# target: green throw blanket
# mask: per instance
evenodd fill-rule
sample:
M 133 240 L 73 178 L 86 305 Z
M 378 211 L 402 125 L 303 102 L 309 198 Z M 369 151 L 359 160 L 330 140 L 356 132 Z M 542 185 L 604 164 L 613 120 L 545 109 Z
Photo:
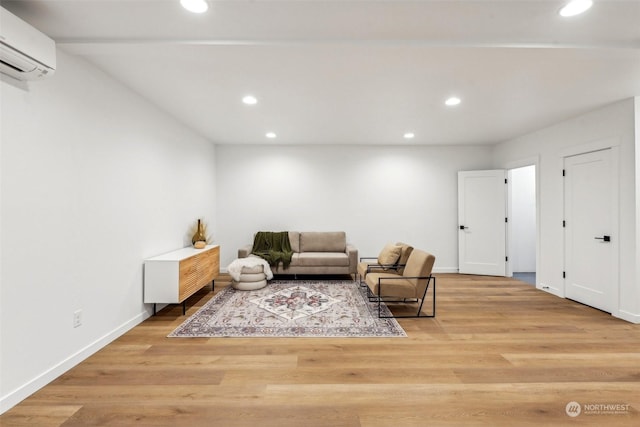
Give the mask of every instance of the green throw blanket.
M 289 267 L 293 254 L 287 231 L 279 232 L 264 232 L 260 231 L 255 236 L 251 253 L 261 257 L 267 261 L 271 267 L 277 267 L 278 263 L 282 262 L 284 270 Z

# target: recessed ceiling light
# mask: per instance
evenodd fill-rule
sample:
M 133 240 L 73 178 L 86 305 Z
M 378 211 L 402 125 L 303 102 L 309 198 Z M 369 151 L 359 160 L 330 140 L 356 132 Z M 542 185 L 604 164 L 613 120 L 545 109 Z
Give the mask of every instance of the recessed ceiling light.
M 560 15 L 564 17 L 569 17 L 578 15 L 583 13 L 592 7 L 594 1 L 590 0 L 572 0 L 562 8 L 559 12 Z
M 415 136 L 415 134 L 411 132 L 408 132 L 404 133 L 403 137 L 406 139 L 413 139 Z
M 270 139 L 272 139 L 276 138 L 277 135 L 273 132 L 267 132 L 265 136 Z
M 208 4 L 206 0 L 179 0 L 182 7 L 191 12 L 196 13 L 205 13 L 208 9 Z
M 449 106 L 455 106 L 460 104 L 461 103 L 461 99 L 457 97 L 449 97 L 445 102 L 446 105 Z
M 257 102 L 257 98 L 251 95 L 246 95 L 248 96 L 243 97 L 242 102 L 248 105 L 255 105 Z

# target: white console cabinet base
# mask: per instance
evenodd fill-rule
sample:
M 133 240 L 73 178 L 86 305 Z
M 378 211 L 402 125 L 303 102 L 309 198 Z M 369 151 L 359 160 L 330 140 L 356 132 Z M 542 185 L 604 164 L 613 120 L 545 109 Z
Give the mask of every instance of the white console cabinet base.
M 220 247 L 216 245 L 207 245 L 204 249 L 198 249 L 187 247 L 144 260 L 144 303 L 154 303 L 154 316 L 157 303 L 174 304 L 183 303 L 183 314 L 187 313 L 185 300 L 211 282 L 214 290 L 214 280 L 219 274 L 219 267 Z

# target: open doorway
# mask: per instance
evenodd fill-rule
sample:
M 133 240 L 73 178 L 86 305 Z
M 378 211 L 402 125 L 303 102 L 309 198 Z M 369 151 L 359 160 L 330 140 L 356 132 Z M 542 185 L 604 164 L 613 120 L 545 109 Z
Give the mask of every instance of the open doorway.
M 512 169 L 508 171 L 508 238 L 508 270 L 514 278 L 536 286 L 536 238 L 537 234 L 536 225 L 536 165 L 530 165 Z

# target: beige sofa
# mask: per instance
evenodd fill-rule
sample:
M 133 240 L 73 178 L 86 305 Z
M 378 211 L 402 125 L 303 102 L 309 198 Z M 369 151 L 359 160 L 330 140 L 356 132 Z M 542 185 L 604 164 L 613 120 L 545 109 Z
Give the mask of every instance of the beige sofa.
M 272 268 L 273 274 L 355 274 L 358 262 L 358 251 L 353 245 L 346 243 L 346 232 L 304 232 L 288 231 L 291 247 L 294 252 L 291 263 L 287 269 L 283 268 L 281 263 L 277 266 Z M 252 243 L 238 249 L 238 258 L 243 258 L 249 256 L 252 250 Z

